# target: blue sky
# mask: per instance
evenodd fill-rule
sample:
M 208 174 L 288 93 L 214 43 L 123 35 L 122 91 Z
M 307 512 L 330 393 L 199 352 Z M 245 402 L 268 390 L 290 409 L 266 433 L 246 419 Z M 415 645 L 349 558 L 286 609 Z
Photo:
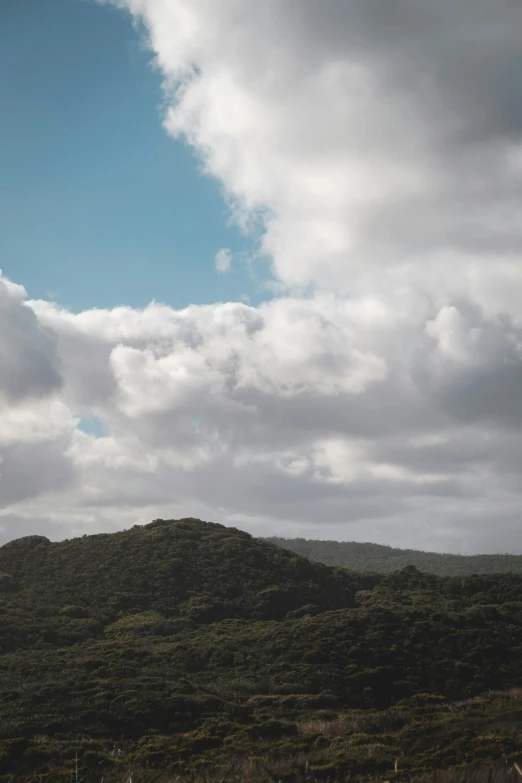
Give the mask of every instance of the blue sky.
M 217 183 L 201 175 L 198 162 L 184 143 L 170 139 L 162 129 L 160 78 L 148 63 L 150 59 L 129 19 L 123 13 L 89 0 L 3 0 L 0 10 L 0 227 L 0 266 L 6 275 L 25 286 L 30 297 L 53 298 L 74 310 L 123 304 L 140 307 L 155 299 L 179 307 L 188 304 L 240 299 L 246 293 L 254 303 L 268 294 L 243 264 L 236 261 L 232 273 L 218 276 L 214 264 L 215 252 L 225 246 L 237 254 L 248 254 L 253 244 L 229 224 L 226 206 Z

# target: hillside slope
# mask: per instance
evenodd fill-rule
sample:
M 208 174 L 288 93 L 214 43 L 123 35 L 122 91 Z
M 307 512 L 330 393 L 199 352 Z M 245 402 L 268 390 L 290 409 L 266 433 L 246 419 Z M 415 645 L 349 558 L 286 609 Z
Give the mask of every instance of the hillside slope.
M 328 540 L 309 540 L 301 538 L 288 539 L 279 537 L 269 537 L 267 541 L 323 564 L 358 571 L 368 571 L 389 573 L 412 565 L 421 571 L 442 576 L 464 576 L 476 574 L 522 573 L 522 555 L 495 554 L 491 555 L 473 555 L 467 556 L 426 552 L 414 550 L 406 550 L 371 543 L 343 542 Z
M 198 622 L 210 622 L 229 618 L 278 619 L 307 604 L 314 604 L 318 612 L 353 606 L 355 584 L 348 573 L 317 564 L 237 530 L 192 519 L 173 522 L 158 521 L 120 533 L 90 536 L 57 543 L 35 536 L 13 541 L 0 548 L 0 590 L 26 617 L 30 643 L 37 638 L 66 642 L 70 620 L 76 620 L 76 629 L 100 628 L 123 614 L 131 615 L 146 611 L 160 614 L 165 620 L 181 617 Z M 15 642 L 5 631 L 0 640 L 0 650 L 12 649 L 23 641 L 21 634 Z
M 515 694 L 495 693 L 522 685 L 522 577 L 513 575 L 444 579 L 409 568 L 390 575 L 349 573 L 319 565 L 239 531 L 191 519 L 161 522 L 113 535 L 88 537 L 55 544 L 34 536 L 0 548 L 0 781 L 21 780 L 69 781 L 78 753 L 82 779 L 98 783 L 135 765 L 148 770 L 159 768 L 191 780 L 197 770 L 210 770 L 224 780 L 231 764 L 249 770 L 247 780 L 267 780 L 266 768 L 283 770 L 276 779 L 299 780 L 313 771 L 315 779 L 391 774 L 397 757 L 410 773 L 483 759 L 505 763 L 522 755 L 522 713 Z

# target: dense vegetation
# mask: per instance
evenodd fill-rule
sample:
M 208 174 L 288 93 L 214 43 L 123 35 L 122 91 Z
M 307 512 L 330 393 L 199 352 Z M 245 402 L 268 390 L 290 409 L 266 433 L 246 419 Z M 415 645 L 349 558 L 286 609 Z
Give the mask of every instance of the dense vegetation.
M 121 533 L 53 543 L 37 536 L 18 540 L 0 548 L 0 780 L 71 781 L 77 755 L 80 778 L 93 781 L 120 779 L 127 768 L 141 769 L 145 780 L 158 772 L 189 780 L 341 780 L 384 775 L 389 779 L 464 764 L 489 762 L 506 766 L 522 757 L 522 700 L 516 687 L 522 684 L 522 575 L 441 578 L 409 568 L 389 575 L 353 573 L 319 564 L 233 529 L 189 519 L 156 522 Z
M 499 554 L 466 556 L 399 549 L 371 543 L 343 542 L 324 540 L 309 540 L 301 538 L 289 539 L 274 537 L 265 540 L 326 565 L 361 571 L 389 573 L 411 565 L 421 571 L 442 576 L 462 576 L 478 574 L 522 573 L 522 555 Z

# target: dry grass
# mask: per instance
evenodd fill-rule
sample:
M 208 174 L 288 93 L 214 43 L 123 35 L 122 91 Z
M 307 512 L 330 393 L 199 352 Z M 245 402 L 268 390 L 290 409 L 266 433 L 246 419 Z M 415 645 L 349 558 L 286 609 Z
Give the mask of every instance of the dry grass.
M 231 759 L 228 766 L 215 771 L 207 770 L 187 775 L 162 773 L 136 769 L 113 775 L 78 777 L 78 783 L 392 783 L 482 783 L 522 783 L 522 770 L 517 764 L 508 768 L 491 767 L 487 766 L 451 769 L 419 776 L 410 776 L 399 771 L 391 777 L 352 777 L 349 773 L 340 775 L 333 774 L 318 776 L 313 770 L 313 757 L 301 754 L 291 757 L 276 761 L 258 757 L 243 759 Z
M 300 722 L 296 724 L 299 733 L 303 735 L 322 735 L 334 737 L 344 736 L 348 733 L 388 731 L 394 731 L 404 725 L 406 718 L 404 713 L 395 715 L 389 712 L 371 713 L 366 712 L 358 714 L 346 714 L 330 720 L 318 719 Z
M 450 770 L 438 772 L 415 778 L 414 783 L 520 783 L 522 775 L 516 768 L 517 764 L 513 767 L 509 768 L 499 768 L 487 767 L 471 768 L 467 770 Z
M 361 720 L 358 718 L 354 718 L 346 716 L 342 716 L 332 720 L 311 720 L 297 723 L 297 728 L 299 733 L 305 735 L 313 735 L 320 734 L 334 737 L 339 736 L 343 736 L 350 731 L 357 731 L 360 727 Z
M 522 688 L 518 687 L 515 687 L 505 691 L 506 695 L 512 698 L 517 699 L 522 698 Z

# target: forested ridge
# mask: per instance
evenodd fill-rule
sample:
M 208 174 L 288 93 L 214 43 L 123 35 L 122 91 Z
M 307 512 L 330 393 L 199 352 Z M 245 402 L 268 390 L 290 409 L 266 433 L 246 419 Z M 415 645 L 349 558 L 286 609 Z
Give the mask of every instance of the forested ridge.
M 265 540 L 323 564 L 360 571 L 371 571 L 389 573 L 411 565 L 424 572 L 445 576 L 463 576 L 477 574 L 522 573 L 522 555 L 499 554 L 477 555 L 456 555 L 395 548 L 388 546 L 371 543 L 347 542 L 298 538 L 288 539 L 280 537 L 270 537 Z
M 391 574 L 361 573 L 328 567 L 240 531 L 192 519 L 159 521 L 123 532 L 52 543 L 40 536 L 21 539 L 0 547 L 0 780 L 70 781 L 78 757 L 80 777 L 90 781 L 122 780 L 131 768 L 136 781 L 140 775 L 192 780 L 338 780 L 374 777 L 388 780 L 461 765 L 481 763 L 508 765 L 522 758 L 522 575 L 513 574 L 442 578 L 409 567 Z

